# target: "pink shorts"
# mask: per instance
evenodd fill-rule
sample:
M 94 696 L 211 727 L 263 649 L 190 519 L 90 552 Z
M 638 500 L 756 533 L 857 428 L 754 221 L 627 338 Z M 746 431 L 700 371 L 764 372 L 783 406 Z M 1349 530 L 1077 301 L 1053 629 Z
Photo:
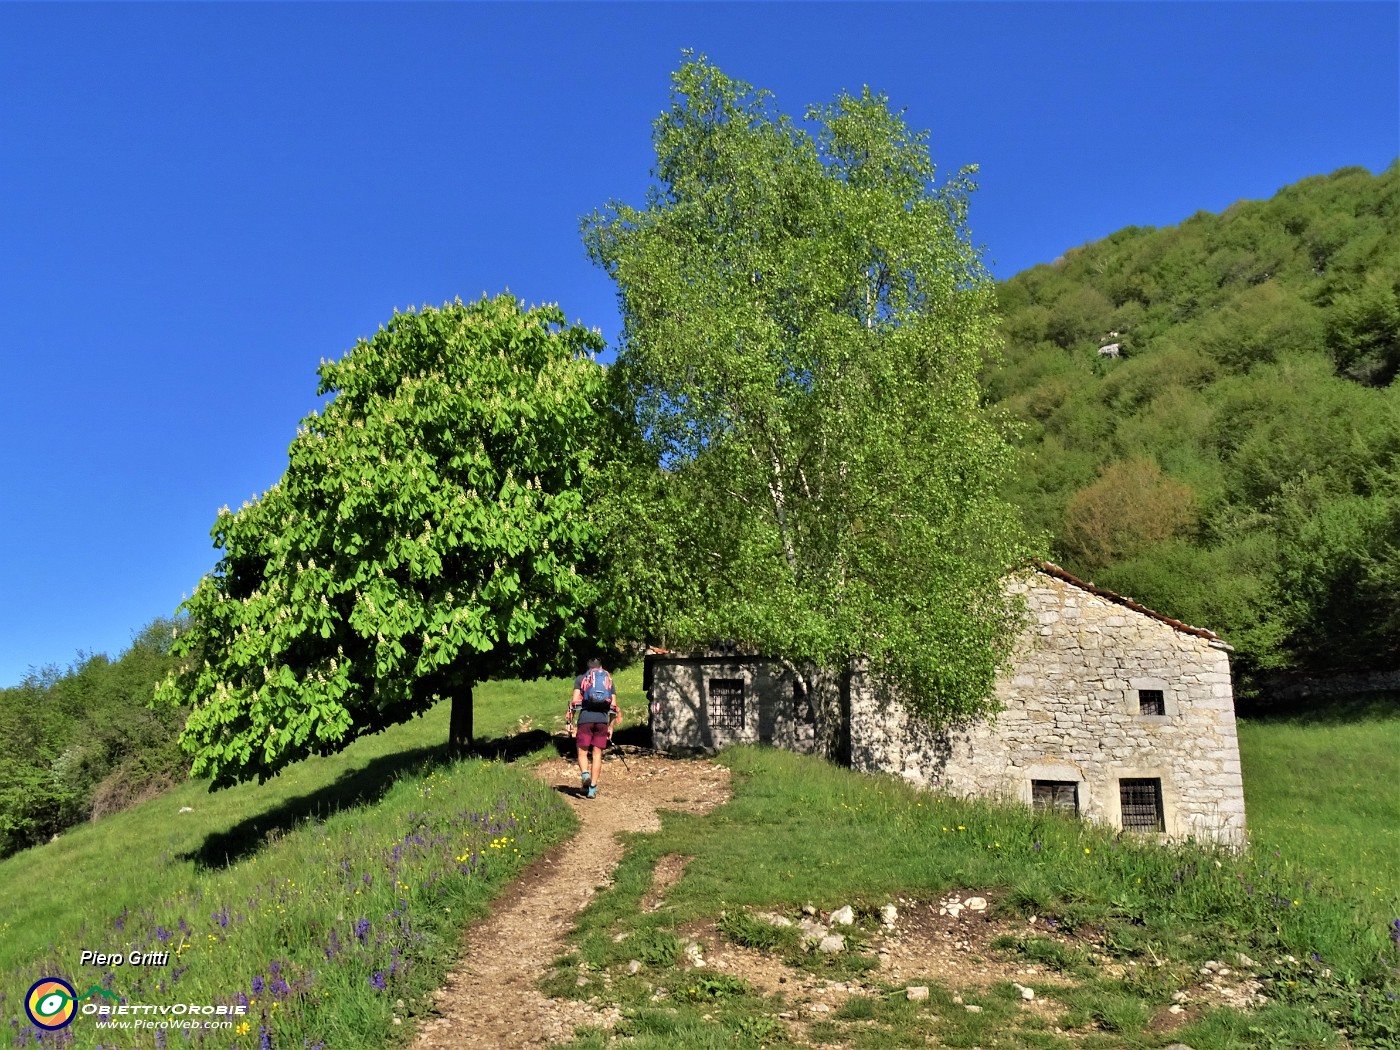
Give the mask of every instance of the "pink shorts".
M 606 748 L 608 739 L 608 722 L 594 722 L 592 723 L 583 723 L 578 726 L 576 742 L 579 749 L 587 749 L 591 747 Z

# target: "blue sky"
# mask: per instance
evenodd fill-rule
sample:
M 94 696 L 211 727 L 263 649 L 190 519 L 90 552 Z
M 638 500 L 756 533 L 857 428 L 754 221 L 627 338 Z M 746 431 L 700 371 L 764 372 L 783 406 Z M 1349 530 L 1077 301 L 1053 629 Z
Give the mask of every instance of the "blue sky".
M 0 686 L 85 651 L 120 653 L 143 623 L 171 613 L 218 557 L 207 536 L 217 508 L 260 493 L 280 476 L 297 422 L 316 404 L 314 368 L 372 332 L 398 307 L 510 290 L 529 302 L 553 301 L 615 342 L 619 325 L 611 284 L 584 257 L 578 218 L 613 197 L 638 203 L 649 180 L 649 124 L 667 102 L 668 78 L 686 47 L 704 52 L 727 73 L 771 90 L 789 113 L 867 84 L 886 93 L 929 138 L 941 172 L 981 165 L 970 225 L 994 273 L 1002 278 L 1129 224 L 1162 226 L 1352 164 L 1379 171 L 1400 153 L 1400 6 L 1393 3 L 459 4 L 0 4 L 0 646 Z

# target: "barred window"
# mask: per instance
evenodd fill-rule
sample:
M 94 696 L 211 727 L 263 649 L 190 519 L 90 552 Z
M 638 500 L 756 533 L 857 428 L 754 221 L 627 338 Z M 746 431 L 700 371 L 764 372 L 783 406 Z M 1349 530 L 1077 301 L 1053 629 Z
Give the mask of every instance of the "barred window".
M 1077 782 L 1032 780 L 1032 806 L 1036 809 L 1052 810 L 1078 816 Z
M 727 679 L 711 678 L 709 682 L 709 723 L 712 728 L 744 728 L 744 683 L 742 679 Z
M 1138 694 L 1139 708 L 1140 714 L 1161 716 L 1166 714 L 1164 692 L 1157 689 L 1139 689 Z
M 1161 782 L 1158 778 L 1122 778 L 1120 782 L 1120 797 L 1122 816 L 1122 825 L 1125 830 L 1148 832 L 1163 832 L 1164 828 Z

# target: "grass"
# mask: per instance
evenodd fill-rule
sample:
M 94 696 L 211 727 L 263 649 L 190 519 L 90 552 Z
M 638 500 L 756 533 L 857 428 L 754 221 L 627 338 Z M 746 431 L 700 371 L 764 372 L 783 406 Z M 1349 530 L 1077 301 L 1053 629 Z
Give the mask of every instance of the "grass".
M 42 976 L 64 976 L 80 994 L 95 985 L 114 990 L 134 1002 L 191 1002 L 245 1006 L 244 1030 L 208 1032 L 198 1040 L 210 1046 L 375 1048 L 393 1040 L 396 1016 L 412 1017 L 457 955 L 460 932 L 527 861 L 572 832 L 576 824 L 569 809 L 525 771 L 482 758 L 450 763 L 443 754 L 449 712 L 444 704 L 419 719 L 357 742 L 336 756 L 303 761 L 263 785 L 247 784 L 211 794 L 199 783 L 187 783 L 155 800 L 69 832 L 54 842 L 1 861 L 0 1006 L 18 1046 L 34 1036 L 22 1005 L 26 988 Z M 486 754 L 537 755 L 561 720 L 570 683 L 487 683 L 475 692 L 475 729 Z M 118 1046 L 163 1045 L 167 1033 L 106 1033 L 83 1017 L 44 1044 L 93 1047 L 119 1035 Z M 169 951 L 167 967 L 82 966 L 80 951 Z M 636 671 L 618 679 L 624 706 L 638 707 L 639 675 Z
M 1256 849 L 1276 856 L 1282 863 L 1310 869 L 1338 891 L 1354 897 L 1361 912 L 1375 921 L 1400 916 L 1400 694 L 1381 694 L 1313 712 L 1268 719 L 1241 720 L 1238 727 L 1251 840 Z
M 1400 721 L 1391 702 L 1354 705 L 1348 720 L 1295 717 L 1239 724 L 1254 850 L 1241 856 L 1197 847 L 1170 850 L 1020 807 L 944 799 L 795 755 L 749 747 L 725 754 L 735 773 L 736 798 L 707 816 L 667 814 L 658 833 L 632 837 L 614 884 L 581 915 L 575 950 L 546 983 L 558 995 L 598 994 L 602 981 L 577 989 L 578 964 L 609 975 L 625 1019 L 615 1032 L 582 1031 L 574 1046 L 600 1049 L 626 1037 L 634 1049 L 774 1046 L 787 1038 L 786 1003 L 725 975 L 682 966 L 686 928 L 718 920 L 721 934 L 829 979 L 879 984 L 857 928 L 852 952 L 825 958 L 803 951 L 795 935 L 753 922 L 745 910 L 853 903 L 869 929 L 877 906 L 898 895 L 929 899 L 949 889 L 988 890 L 1015 933 L 995 943 L 998 956 L 1046 967 L 1074 984 L 1035 986 L 1060 1011 L 1053 1024 L 1027 1014 L 1007 984 L 979 993 L 976 1014 L 934 982 L 927 1002 L 907 1002 L 898 990 L 848 1002 L 805 1027 L 807 1041 L 856 1047 L 1149 1048 L 1180 1040 L 1200 1050 L 1332 1047 L 1345 1027 L 1354 1047 L 1400 1047 L 1400 1020 L 1386 994 L 1399 994 L 1400 945 L 1387 935 L 1400 909 Z M 13 1041 L 27 1046 L 21 997 L 32 981 L 48 974 L 113 988 L 133 1001 L 246 1004 L 246 1031 L 197 1035 L 200 1045 L 345 1050 L 393 1045 L 421 1012 L 457 953 L 461 930 L 529 859 L 572 831 L 573 816 L 523 769 L 488 760 L 444 761 L 447 710 L 439 709 L 333 756 L 301 763 L 264 785 L 245 785 L 211 795 L 195 783 L 0 863 L 0 1016 L 15 1019 Z M 487 684 L 477 689 L 476 726 L 487 753 L 534 761 L 560 722 L 569 682 Z M 1201 961 L 1243 951 L 1261 961 L 1273 1001 L 1261 1011 L 1212 1010 L 1167 1036 L 1149 1023 Z M 159 1046 L 165 1033 L 105 1033 L 81 1017 L 54 1046 Z M 693 858 L 658 912 L 638 911 L 657 859 L 671 852 Z M 169 967 L 79 967 L 78 951 L 132 949 L 171 950 Z M 628 722 L 645 719 L 638 670 L 617 676 Z M 1140 968 L 1109 972 L 1105 957 Z
M 1053 1026 L 1019 1009 L 1017 990 L 1005 987 L 977 998 L 975 1014 L 940 988 L 924 1004 L 903 1002 L 898 990 L 821 1019 L 805 1030 L 808 1041 L 863 1047 L 926 1045 L 981 1047 L 1156 1047 L 1180 1040 L 1200 1050 L 1336 1046 L 1340 1027 L 1350 1031 L 1353 1046 L 1395 1046 L 1400 1032 L 1393 996 L 1400 993 L 1400 949 L 1370 898 L 1362 908 L 1342 875 L 1318 876 L 1326 856 L 1275 857 L 1269 848 L 1239 854 L 1195 845 L 1170 848 L 1022 807 L 951 799 L 915 791 L 897 780 L 856 775 L 810 758 L 762 748 L 735 748 L 722 756 L 735 774 L 735 799 L 708 815 L 668 814 L 657 833 L 634 837 L 611 890 L 594 898 L 578 923 L 575 948 L 546 983 L 552 994 L 573 995 L 577 966 L 608 972 L 626 1023 L 618 1030 L 640 1047 L 758 1046 L 779 1041 L 782 1032 L 751 1035 L 791 1006 L 781 1000 L 737 992 L 721 1011 L 683 991 L 703 972 L 666 965 L 623 976 L 635 945 L 661 941 L 715 921 L 723 936 L 834 980 L 850 981 L 872 964 L 858 952 L 828 958 L 800 951 L 787 936 L 757 929 L 745 911 L 771 908 L 791 914 L 808 901 L 826 910 L 848 902 L 869 919 L 882 903 L 900 895 L 928 901 L 955 889 L 989 890 L 1009 928 L 1025 930 L 1028 914 L 1052 920 L 1055 937 L 1018 935 L 998 942 L 1002 957 L 1047 965 L 1074 980 L 1069 991 L 1049 985 L 1036 989 L 1063 1011 Z M 1206 960 L 1233 959 L 1239 951 L 1254 957 L 1268 983 L 1269 1004 L 1248 1014 L 1220 1007 L 1167 1036 L 1149 1025 Z M 658 859 L 669 853 L 689 856 L 686 872 L 655 913 L 637 909 Z M 578 1041 L 578 1048 L 609 1045 L 609 1036 L 594 1031 Z

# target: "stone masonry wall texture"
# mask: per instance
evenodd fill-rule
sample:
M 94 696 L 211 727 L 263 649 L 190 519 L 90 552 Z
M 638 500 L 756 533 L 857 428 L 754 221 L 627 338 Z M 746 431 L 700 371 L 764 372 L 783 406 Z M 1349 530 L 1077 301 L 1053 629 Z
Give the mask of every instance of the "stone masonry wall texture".
M 1031 624 L 1018 643 L 1012 669 L 995 686 L 1003 709 L 995 719 L 952 731 L 933 731 L 855 664 L 846 683 L 821 680 L 810 705 L 798 700 L 790 672 L 776 661 L 735 657 L 725 661 L 672 658 L 658 662 L 649 672 L 655 745 L 659 748 L 714 747 L 737 741 L 758 741 L 846 760 L 857 770 L 896 774 L 913 783 L 962 795 L 999 796 L 1031 803 L 1035 780 L 1073 784 L 1079 815 L 1122 828 L 1120 781 L 1129 778 L 1159 781 L 1164 835 L 1242 846 L 1245 840 L 1245 811 L 1228 656 L 1224 644 L 1048 573 L 1037 572 L 1011 586 L 1025 597 Z M 746 682 L 745 726 L 711 731 L 706 724 L 706 681 L 718 675 Z M 1140 691 L 1161 693 L 1164 714 L 1142 714 Z

